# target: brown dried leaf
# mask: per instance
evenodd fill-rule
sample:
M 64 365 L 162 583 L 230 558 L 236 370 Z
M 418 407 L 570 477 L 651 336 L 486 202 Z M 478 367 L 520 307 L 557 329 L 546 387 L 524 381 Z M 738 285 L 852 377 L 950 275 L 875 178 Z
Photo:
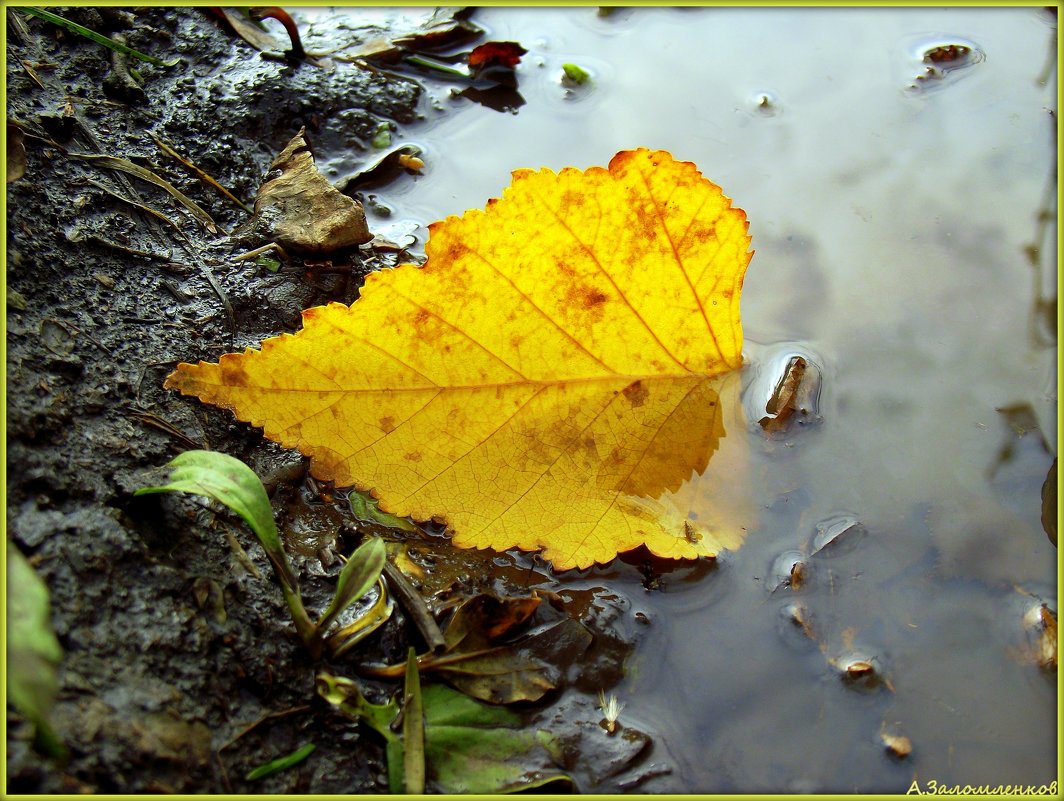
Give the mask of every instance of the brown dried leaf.
M 248 17 L 243 9 L 227 8 L 212 8 L 213 13 L 221 16 L 237 35 L 255 49 L 259 51 L 279 51 L 283 49 L 283 44 Z
M 807 412 L 803 398 L 810 391 L 806 385 L 808 365 L 807 360 L 800 356 L 794 356 L 790 360 L 773 394 L 766 405 L 767 416 L 760 419 L 759 423 L 765 431 L 774 433 L 787 429 L 796 413 L 803 413 Z M 808 380 L 815 378 L 810 375 Z
M 276 243 L 294 253 L 321 254 L 363 244 L 372 239 L 361 204 L 334 188 L 317 169 L 302 129 L 271 163 L 271 170 L 281 170 L 281 175 L 260 185 L 255 204 L 255 216 L 250 225 L 264 227 Z

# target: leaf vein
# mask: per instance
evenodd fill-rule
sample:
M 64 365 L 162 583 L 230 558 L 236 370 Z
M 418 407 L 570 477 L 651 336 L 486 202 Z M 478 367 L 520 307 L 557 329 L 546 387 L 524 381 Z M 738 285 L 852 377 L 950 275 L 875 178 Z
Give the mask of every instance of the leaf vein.
M 665 354 L 684 370 L 689 371 L 686 365 L 681 362 L 661 340 L 644 318 L 635 308 L 610 273 L 603 265 L 593 250 L 579 238 L 557 211 L 546 202 L 538 191 L 531 192 L 542 206 L 547 209 L 561 227 L 584 252 L 590 260 L 608 280 L 616 293 Z

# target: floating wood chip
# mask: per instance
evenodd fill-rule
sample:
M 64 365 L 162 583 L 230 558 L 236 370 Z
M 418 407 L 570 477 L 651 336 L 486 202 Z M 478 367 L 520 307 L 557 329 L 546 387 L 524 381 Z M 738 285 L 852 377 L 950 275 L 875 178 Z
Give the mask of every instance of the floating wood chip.
M 1036 663 L 1044 670 L 1054 673 L 1057 669 L 1057 649 L 1058 631 L 1056 613 L 1043 603 L 1038 606 L 1030 608 L 1025 615 L 1025 623 L 1031 638 L 1032 644 L 1030 649 L 1026 649 L 1026 661 L 1032 661 Z
M 892 756 L 899 759 L 903 759 L 909 756 L 912 751 L 912 743 L 908 737 L 901 735 L 891 734 L 884 732 L 881 735 L 881 739 L 888 753 Z

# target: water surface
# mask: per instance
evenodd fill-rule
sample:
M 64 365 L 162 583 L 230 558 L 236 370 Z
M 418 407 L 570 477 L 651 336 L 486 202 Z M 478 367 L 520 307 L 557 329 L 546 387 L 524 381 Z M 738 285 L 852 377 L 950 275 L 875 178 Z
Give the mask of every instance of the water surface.
M 1056 21 L 1041 9 L 632 9 L 603 18 L 590 8 L 493 8 L 475 13 L 491 38 L 520 41 L 529 51 L 517 71 L 524 104 L 516 113 L 497 112 L 448 95 L 447 86 L 430 84 L 425 123 L 410 135 L 425 151 L 426 171 L 378 191 L 397 219 L 422 224 L 477 207 L 503 190 L 514 168 L 604 165 L 616 151 L 645 145 L 694 162 L 748 213 L 755 251 L 743 293 L 746 403 L 732 403 L 727 451 L 688 492 L 697 515 L 740 514 L 749 530 L 745 545 L 708 573 L 678 570 L 664 578 L 664 591 L 645 592 L 637 571 L 622 565 L 558 579 L 576 586 L 607 584 L 630 599 L 631 634 L 641 639 L 617 693 L 626 706 L 621 719 L 655 736 L 654 761 L 672 769 L 638 788 L 656 792 L 801 791 L 903 792 L 913 783 L 1042 785 L 1056 777 L 1056 676 L 1032 663 L 1025 615 L 1044 602 L 1056 610 L 1056 551 L 1040 525 L 1040 489 L 1056 453 L 1056 333 L 1038 302 L 1055 295 L 1055 229 L 1040 239 L 1037 220 L 1054 170 L 1055 74 L 1045 74 Z M 773 371 L 798 352 L 823 371 L 818 423 L 770 440 L 748 418 Z M 971 47 L 970 64 L 927 78 L 924 50 L 951 42 Z M 810 556 L 818 532 L 841 520 L 857 524 L 832 547 Z M 594 74 L 591 86 L 568 90 L 559 80 L 564 62 L 575 62 Z M 841 678 L 848 660 L 870 662 L 875 686 Z M 806 579 L 797 590 L 780 584 L 779 568 L 802 558 Z M 905 760 L 887 754 L 881 735 L 905 734 L 914 749 Z M 714 469 L 728 480 L 728 494 L 707 486 Z M 812 636 L 792 620 L 797 604 Z

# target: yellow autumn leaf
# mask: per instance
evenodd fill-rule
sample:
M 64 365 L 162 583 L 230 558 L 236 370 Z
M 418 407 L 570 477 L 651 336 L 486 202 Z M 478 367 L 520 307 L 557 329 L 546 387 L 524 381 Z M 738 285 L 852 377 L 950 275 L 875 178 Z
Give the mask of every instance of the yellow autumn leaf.
M 223 355 L 218 363 L 180 364 L 165 385 L 234 411 L 239 419 L 264 428 L 265 436 L 310 456 L 315 477 L 374 491 L 382 509 L 395 515 L 446 522 L 458 547 L 539 550 L 559 569 L 590 566 L 644 544 L 656 555 L 673 558 L 712 556 L 741 542 L 740 530 L 696 525 L 663 496 L 705 469 L 724 432 L 716 377 L 741 365 L 740 291 L 750 255 L 746 216 L 690 163 L 676 161 L 666 152 L 641 149 L 618 153 L 606 169 L 518 170 L 500 200 L 431 226 L 425 266 L 405 265 L 369 275 L 357 302 L 308 309 L 301 332 L 262 341 L 261 349 Z

